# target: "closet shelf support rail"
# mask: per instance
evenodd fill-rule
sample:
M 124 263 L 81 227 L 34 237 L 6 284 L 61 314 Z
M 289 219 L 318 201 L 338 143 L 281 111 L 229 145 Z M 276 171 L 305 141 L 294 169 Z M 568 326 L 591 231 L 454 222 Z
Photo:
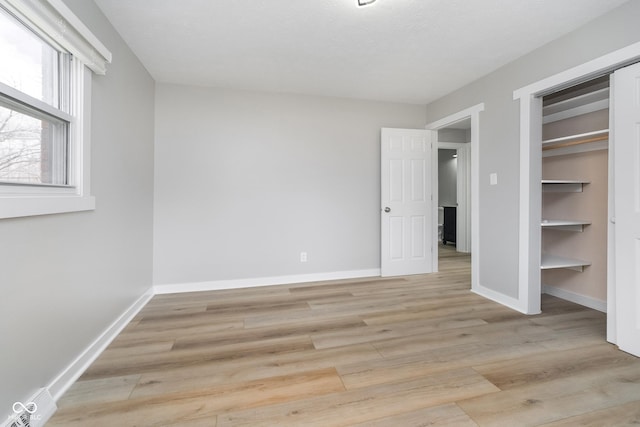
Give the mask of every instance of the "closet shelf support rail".
M 560 148 L 584 144 L 608 140 L 609 136 L 609 129 L 605 129 L 592 132 L 590 132 L 552 139 L 542 141 L 542 149 L 543 151 Z

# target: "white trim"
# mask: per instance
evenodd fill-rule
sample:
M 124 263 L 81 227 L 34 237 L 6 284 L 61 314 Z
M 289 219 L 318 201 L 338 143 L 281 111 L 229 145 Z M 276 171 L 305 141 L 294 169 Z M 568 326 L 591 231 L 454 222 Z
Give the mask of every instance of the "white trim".
M 605 301 L 579 294 L 556 287 L 548 285 L 543 285 L 542 288 L 543 293 L 557 297 L 583 306 L 605 313 L 607 312 L 607 302 Z
M 485 103 L 480 103 L 478 104 L 453 114 L 431 123 L 426 126 L 426 130 L 437 130 L 443 128 L 460 121 L 465 119 L 477 113 L 484 111 L 485 107 Z
M 531 181 L 533 168 L 541 168 L 536 156 L 532 157 L 532 144 L 535 138 L 535 132 L 541 132 L 532 121 L 532 108 L 539 109 L 540 123 L 542 119 L 542 106 L 535 103 L 541 103 L 540 96 L 597 76 L 638 60 L 640 56 L 640 41 L 628 46 L 518 89 L 513 92 L 513 99 L 520 102 L 520 174 L 519 257 L 519 298 L 522 305 L 528 307 L 528 312 L 532 314 L 540 311 L 540 297 L 541 289 L 539 267 L 535 267 L 535 259 L 539 259 L 539 238 L 532 234 L 533 227 L 539 227 L 539 221 L 535 212 L 540 211 L 539 203 L 535 206 L 531 205 L 532 185 Z M 610 310 L 609 322 L 613 318 Z M 608 287 L 616 285 L 613 283 L 608 283 Z
M 381 272 L 380 269 L 369 269 L 367 270 L 359 270 L 309 274 L 255 278 L 237 279 L 187 283 L 177 284 L 162 284 L 154 286 L 154 291 L 156 295 L 164 294 L 235 289 L 301 283 L 317 282 L 321 281 L 350 279 L 372 277 L 380 277 Z
M 609 122 L 610 130 L 609 137 L 608 166 L 608 203 L 607 238 L 608 245 L 607 256 L 607 341 L 617 345 L 617 315 L 616 317 L 617 297 L 615 263 L 616 259 L 615 218 L 615 173 L 613 173 L 615 166 L 615 105 L 614 101 L 615 85 L 615 79 L 612 74 L 610 78 L 610 97 Z
M 518 299 L 510 297 L 504 294 L 495 291 L 479 284 L 472 288 L 472 292 L 483 297 L 496 302 L 524 314 L 527 314 L 525 308 L 523 307 Z
M 49 384 L 48 388 L 56 401 L 60 399 L 62 396 L 117 336 L 125 327 L 151 299 L 154 295 L 152 286 L 140 297 L 123 313 L 102 333 L 72 362 Z
M 438 233 L 439 227 L 438 223 L 439 193 L 438 183 L 439 181 L 439 152 L 440 144 L 438 141 L 438 134 L 437 130 L 426 130 L 430 133 L 431 145 L 431 210 L 432 208 L 431 221 L 432 237 L 431 246 L 432 272 L 439 272 L 439 263 L 438 248 L 440 237 Z
M 94 72 L 102 75 L 106 73 L 106 64 L 111 62 L 112 54 L 64 3 L 60 0 L 0 0 L 0 6 L 3 6 L 22 20 L 28 22 L 42 36 L 63 48 L 79 59 Z
M 541 191 L 532 191 L 533 186 L 541 186 L 541 162 L 542 150 L 541 145 L 542 123 L 542 99 L 530 95 L 529 102 L 522 102 L 520 109 L 520 133 L 526 132 L 529 141 L 536 140 L 538 145 L 534 146 L 531 142 L 525 146 L 520 146 L 520 206 L 519 215 L 520 219 L 519 240 L 519 273 L 518 294 L 519 304 L 527 314 L 536 314 L 540 312 L 540 297 L 541 293 L 540 282 L 541 239 L 539 230 L 536 234 L 533 229 L 540 230 L 541 218 Z M 526 198 L 521 195 L 527 194 Z
M 9 218 L 55 214 L 71 212 L 89 211 L 95 209 L 95 198 L 91 196 L 81 197 L 83 196 L 51 197 L 43 196 L 45 197 L 30 197 L 0 198 L 0 219 Z
M 472 289 L 480 286 L 479 280 L 480 274 L 480 264 L 481 260 L 479 231 L 481 226 L 480 221 L 480 138 L 480 128 L 479 113 L 484 110 L 484 103 L 477 105 L 471 116 L 472 121 L 471 136 L 471 233 L 471 248 L 472 258 L 471 262 L 472 278 Z
M 472 289 L 477 289 L 479 286 L 479 275 L 481 258 L 479 233 L 480 225 L 479 207 L 480 205 L 480 177 L 479 172 L 480 160 L 480 136 L 479 115 L 485 108 L 485 103 L 480 103 L 441 119 L 427 125 L 426 129 L 434 131 L 465 119 L 471 117 L 471 154 L 471 251 L 472 255 L 471 264 L 471 273 Z M 434 206 L 434 230 L 433 234 L 435 239 L 437 239 L 437 202 Z M 437 179 L 432 181 L 432 193 L 437 195 Z M 437 155 L 437 147 L 434 143 L 434 149 Z M 437 177 L 437 159 L 435 172 Z
M 520 166 L 520 175 L 519 190 L 520 194 L 519 207 L 519 269 L 518 274 L 519 280 L 518 285 L 520 302 L 521 300 L 524 305 L 528 305 L 528 291 L 531 286 L 529 283 L 529 269 L 528 265 L 530 252 L 529 237 L 530 232 L 529 225 L 532 220 L 529 217 L 529 208 L 530 202 L 529 198 L 530 174 L 530 169 L 531 163 L 529 157 L 530 144 L 529 139 L 531 102 L 526 102 L 522 101 L 520 104 L 520 132 L 521 138 L 519 166 Z M 522 145 L 522 136 L 527 133 L 527 145 Z M 526 193 L 527 197 L 522 196 Z
M 550 91 L 555 91 L 563 87 L 571 87 L 574 83 L 587 80 L 601 74 L 609 72 L 628 64 L 632 62 L 636 59 L 640 58 L 640 42 L 635 43 L 614 51 L 592 60 L 531 84 L 515 90 L 513 94 L 513 99 L 516 100 L 526 98 L 533 94 L 543 94 Z

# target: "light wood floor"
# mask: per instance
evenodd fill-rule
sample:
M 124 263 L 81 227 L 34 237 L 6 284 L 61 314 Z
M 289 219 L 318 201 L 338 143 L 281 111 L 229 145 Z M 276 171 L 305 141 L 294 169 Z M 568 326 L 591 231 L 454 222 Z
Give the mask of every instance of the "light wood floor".
M 640 361 L 605 342 L 605 314 L 544 295 L 543 315 L 526 316 L 470 293 L 470 257 L 443 250 L 439 274 L 400 278 L 359 280 L 157 296 L 141 312 L 58 403 L 60 408 L 48 426 L 440 426 L 620 426 L 640 423 Z

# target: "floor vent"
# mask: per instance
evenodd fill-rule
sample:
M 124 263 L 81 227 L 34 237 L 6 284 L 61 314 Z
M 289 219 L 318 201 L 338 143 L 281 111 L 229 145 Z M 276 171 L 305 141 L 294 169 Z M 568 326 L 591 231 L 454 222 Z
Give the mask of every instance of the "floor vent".
M 57 407 L 53 398 L 47 389 L 43 388 L 36 393 L 31 399 L 25 402 L 18 401 L 14 402 L 12 409 L 13 413 L 9 416 L 5 426 L 8 427 L 42 427 L 56 411 Z

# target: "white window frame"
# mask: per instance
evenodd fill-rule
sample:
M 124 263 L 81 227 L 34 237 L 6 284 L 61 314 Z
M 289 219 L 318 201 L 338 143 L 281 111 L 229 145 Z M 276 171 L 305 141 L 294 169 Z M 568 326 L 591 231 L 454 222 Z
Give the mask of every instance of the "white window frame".
M 0 5 L 19 19 L 33 31 L 55 47 L 68 52 L 72 55 L 70 74 L 70 115 L 64 118 L 69 120 L 69 141 L 68 186 L 0 184 L 0 219 L 83 211 L 95 209 L 95 200 L 90 191 L 90 169 L 91 71 L 103 75 L 106 71 L 106 64 L 111 62 L 111 53 L 70 10 L 61 0 L 0 0 Z M 0 90 L 12 98 L 48 111 L 51 107 L 8 86 L 0 83 Z M 61 111 L 56 111 L 55 116 L 59 115 Z

